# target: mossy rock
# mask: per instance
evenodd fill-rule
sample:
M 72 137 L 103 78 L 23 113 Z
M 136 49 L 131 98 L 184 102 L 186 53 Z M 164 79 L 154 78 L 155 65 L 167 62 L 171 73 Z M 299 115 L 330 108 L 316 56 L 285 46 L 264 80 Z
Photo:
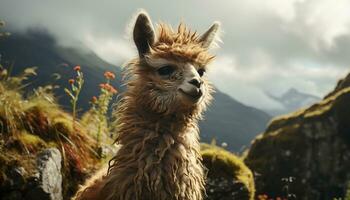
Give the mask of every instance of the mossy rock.
M 344 199 L 346 193 L 348 177 L 350 176 L 350 108 L 350 87 L 346 87 L 337 89 L 323 100 L 307 108 L 299 110 L 293 113 L 276 118 L 270 124 L 265 132 L 255 138 L 250 148 L 246 153 L 244 161 L 255 174 L 259 174 L 255 180 L 257 195 L 265 194 L 272 198 L 294 196 L 294 199 L 313 199 L 318 200 L 340 198 Z
M 207 175 L 206 188 L 207 197 L 204 199 L 209 200 L 229 200 L 233 199 L 248 200 L 253 200 L 255 192 L 254 180 L 253 175 L 249 168 L 243 163 L 242 159 L 226 150 L 222 148 L 212 145 L 202 144 L 202 149 L 201 154 L 203 158 L 203 162 L 204 166 L 208 169 Z

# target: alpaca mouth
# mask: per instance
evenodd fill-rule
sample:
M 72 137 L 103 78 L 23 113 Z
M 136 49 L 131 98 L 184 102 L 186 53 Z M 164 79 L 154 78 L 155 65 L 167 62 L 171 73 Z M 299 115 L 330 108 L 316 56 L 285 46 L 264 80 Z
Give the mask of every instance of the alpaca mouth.
M 199 98 L 203 95 L 202 90 L 197 88 L 197 89 L 189 91 L 191 92 L 186 92 L 182 89 L 180 87 L 179 91 L 184 95 L 192 100 L 196 100 L 201 99 Z

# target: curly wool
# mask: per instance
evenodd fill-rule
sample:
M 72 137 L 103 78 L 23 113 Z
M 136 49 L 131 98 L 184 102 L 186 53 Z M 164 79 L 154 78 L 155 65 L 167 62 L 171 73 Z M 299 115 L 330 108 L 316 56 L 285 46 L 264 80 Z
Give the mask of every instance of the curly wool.
M 200 104 L 182 108 L 175 100 L 175 96 L 167 95 L 162 96 L 147 76 L 147 69 L 143 60 L 135 59 L 128 64 L 127 71 L 128 76 L 127 90 L 118 104 L 116 114 L 116 129 L 118 134 L 116 142 L 122 146 L 110 162 L 108 173 L 104 176 L 100 174 L 93 179 L 77 193 L 75 199 L 80 200 L 201 200 L 204 192 L 204 174 L 200 154 L 198 122 L 201 117 L 201 113 L 210 102 L 212 89 L 209 83 L 205 83 L 207 91 Z M 163 39 L 167 36 L 176 37 L 170 30 L 160 27 L 160 31 L 168 30 L 168 34 L 161 36 L 151 55 L 169 59 L 168 56 L 179 55 L 182 59 L 187 57 L 184 52 L 179 52 L 175 43 L 181 41 L 182 43 L 190 40 L 185 38 L 179 40 Z M 185 36 L 192 38 L 187 44 L 196 46 L 197 51 L 191 54 L 186 51 L 188 61 L 206 63 L 213 58 L 208 56 L 196 41 L 195 33 L 186 32 L 184 28 L 178 30 Z M 172 54 L 164 54 L 163 48 Z

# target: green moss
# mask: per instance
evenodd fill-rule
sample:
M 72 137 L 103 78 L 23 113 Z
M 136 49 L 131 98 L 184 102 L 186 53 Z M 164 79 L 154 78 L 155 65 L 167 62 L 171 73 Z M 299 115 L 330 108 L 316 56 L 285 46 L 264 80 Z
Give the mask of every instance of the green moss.
M 219 147 L 207 144 L 203 144 L 201 153 L 203 158 L 203 163 L 208 170 L 208 180 L 210 181 L 217 182 L 214 180 L 220 180 L 228 184 L 222 187 L 227 187 L 232 189 L 235 188 L 235 185 L 240 187 L 237 187 L 237 191 L 232 191 L 231 193 L 235 193 L 235 198 L 244 199 L 254 199 L 255 189 L 254 184 L 254 180 L 253 175 L 249 168 L 245 165 L 241 158 Z M 209 190 L 208 196 L 209 194 L 209 199 L 221 199 L 219 197 L 221 194 L 211 194 Z M 228 197 L 232 194 L 222 194 L 224 196 Z M 217 188 L 216 190 L 220 190 L 223 188 Z M 230 185 L 233 181 L 235 184 L 231 185 Z M 212 184 L 211 188 L 216 186 Z M 206 188 L 210 190 L 210 188 Z
M 24 145 L 33 152 L 35 152 L 39 149 L 42 149 L 47 147 L 47 145 L 45 141 L 38 136 L 36 135 L 31 134 L 25 131 L 23 131 L 17 136 L 20 138 L 18 138 L 23 144 Z
M 307 108 L 301 109 L 286 115 L 280 116 L 273 119 L 269 125 L 267 131 L 272 131 L 275 127 L 279 127 L 283 126 L 287 124 L 291 124 L 305 120 L 316 119 L 325 115 L 326 115 L 333 110 L 339 110 L 339 107 L 341 107 L 348 104 L 341 103 L 343 99 L 348 99 L 350 94 L 350 88 L 346 88 L 337 92 L 332 96 L 329 96 L 325 99 L 320 102 L 313 105 Z M 348 107 L 344 107 L 349 109 L 349 105 Z
M 60 133 L 65 135 L 65 136 L 69 135 L 74 132 L 73 130 L 72 123 L 71 119 L 69 119 L 62 117 L 56 117 L 58 118 L 54 118 L 52 124 L 53 131 L 58 131 Z

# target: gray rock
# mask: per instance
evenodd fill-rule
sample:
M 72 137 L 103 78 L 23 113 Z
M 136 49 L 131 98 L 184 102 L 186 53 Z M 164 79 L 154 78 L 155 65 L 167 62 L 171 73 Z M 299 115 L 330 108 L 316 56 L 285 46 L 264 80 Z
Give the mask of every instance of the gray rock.
M 28 191 L 26 195 L 26 199 L 45 200 L 63 200 L 62 191 L 62 183 L 61 164 L 62 158 L 59 150 L 55 148 L 50 148 L 40 153 L 37 157 L 37 169 L 38 173 L 35 178 L 32 179 L 36 181 L 35 182 L 32 188 Z

